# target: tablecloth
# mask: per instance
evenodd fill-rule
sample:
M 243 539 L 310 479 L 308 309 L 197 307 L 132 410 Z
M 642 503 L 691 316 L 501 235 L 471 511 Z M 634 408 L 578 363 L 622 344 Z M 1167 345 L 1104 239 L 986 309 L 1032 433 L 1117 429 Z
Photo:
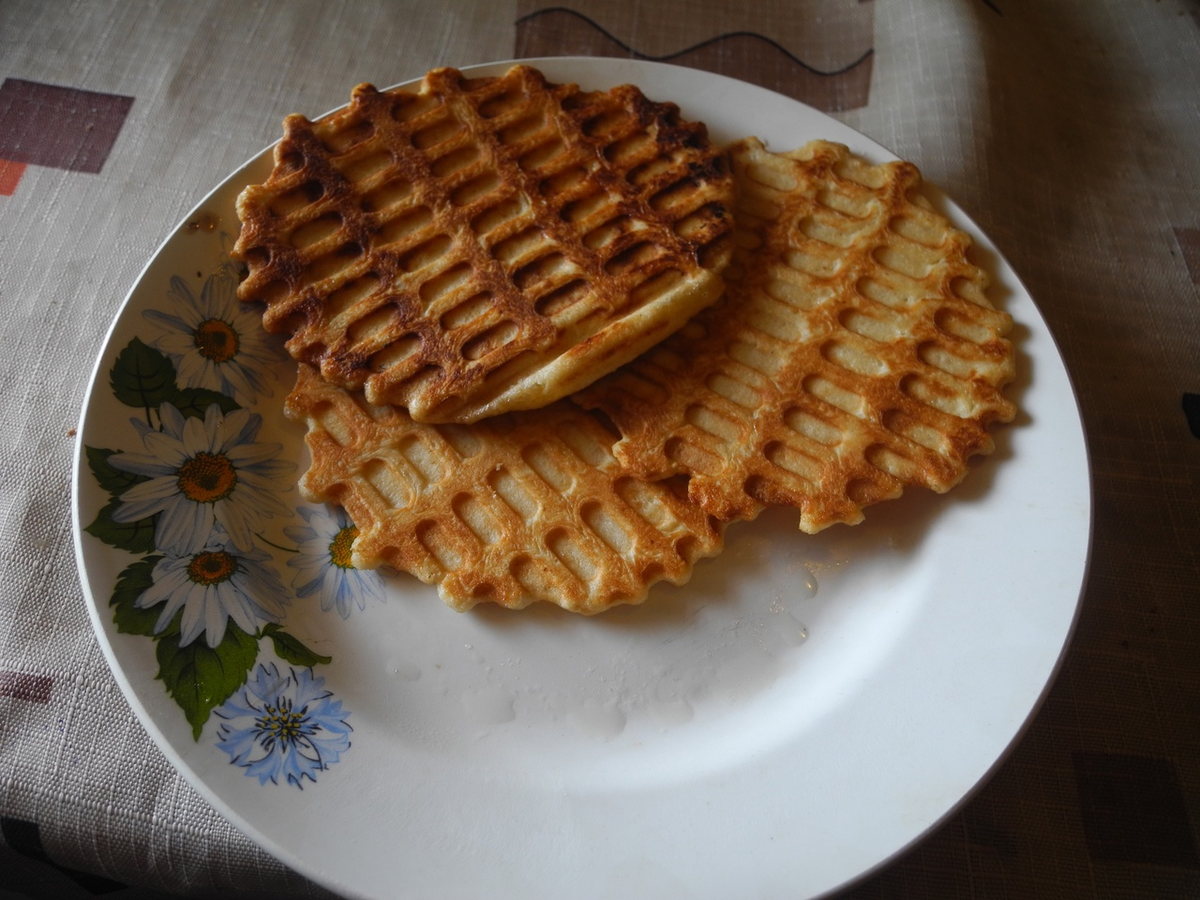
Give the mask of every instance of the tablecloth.
M 435 67 L 546 55 L 636 56 L 721 72 L 786 93 L 840 119 L 915 163 L 989 234 L 1020 275 L 1050 325 L 1075 385 L 1090 448 L 1094 497 L 1093 552 L 1076 633 L 1049 696 L 1006 760 L 965 805 L 913 849 L 842 893 L 843 898 L 1180 898 L 1200 896 L 1200 564 L 1200 166 L 1200 6 L 1193 0 L 841 0 L 750 4 L 701 0 L 572 0 L 552 6 L 531 0 L 438 3 L 228 0 L 53 2 L 0 2 L 0 683 L 0 887 L 30 896 L 132 895 L 326 896 L 246 838 L 203 801 L 161 754 L 123 698 L 92 631 L 74 562 L 70 505 L 74 434 L 88 377 L 108 324 L 154 249 L 211 187 L 276 136 L 285 113 L 319 114 L 344 102 L 350 86 L 365 81 L 388 86 Z

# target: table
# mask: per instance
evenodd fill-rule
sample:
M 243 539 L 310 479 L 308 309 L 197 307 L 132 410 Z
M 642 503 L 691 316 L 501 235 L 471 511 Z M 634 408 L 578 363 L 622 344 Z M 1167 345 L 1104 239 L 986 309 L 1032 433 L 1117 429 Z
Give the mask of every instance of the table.
M 839 895 L 846 898 L 1200 897 L 1200 506 L 1200 175 L 1194 161 L 1200 141 L 1200 10 L 1193 1 L 825 0 L 771 7 L 703 0 L 576 0 L 553 6 L 518 0 L 442 4 L 225 1 L 60 3 L 11 0 L 0 8 L 0 388 L 7 411 L 0 435 L 0 887 L 40 896 L 85 896 L 129 887 L 125 895 L 327 896 L 250 841 L 205 803 L 163 757 L 121 696 L 89 624 L 73 556 L 70 501 L 74 432 L 90 370 L 109 321 L 157 245 L 211 187 L 275 137 L 286 112 L 317 114 L 341 104 L 355 83 L 393 84 L 435 67 L 541 55 L 642 56 L 722 72 L 787 93 L 840 119 L 914 162 L 989 234 L 1022 277 L 1054 333 L 1076 387 L 1090 448 L 1095 504 L 1092 560 L 1076 634 L 1046 701 L 1010 754 L 973 798 L 911 850 Z

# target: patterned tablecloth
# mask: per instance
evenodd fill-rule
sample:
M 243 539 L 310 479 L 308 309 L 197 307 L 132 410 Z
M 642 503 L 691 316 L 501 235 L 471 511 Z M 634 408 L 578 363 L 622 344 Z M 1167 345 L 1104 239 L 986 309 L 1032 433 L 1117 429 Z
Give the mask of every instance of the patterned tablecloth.
M 321 896 L 325 894 L 253 844 L 206 804 L 164 758 L 123 699 L 91 628 L 74 560 L 70 508 L 74 432 L 88 377 L 108 324 L 154 249 L 209 189 L 276 136 L 283 114 L 330 110 L 361 80 L 387 86 L 435 67 L 547 55 L 637 56 L 711 70 L 772 88 L 831 114 L 914 162 L 987 232 L 1018 271 L 1049 323 L 1077 389 L 1090 448 L 1095 501 L 1093 555 L 1077 632 L 1047 701 L 1009 757 L 974 798 L 909 852 L 845 892 L 845 897 L 1179 898 L 1200 896 L 1200 509 L 1200 6 L 1193 0 L 818 0 L 791 4 L 677 0 L 571 0 L 555 7 L 528 0 L 441 3 L 202 0 L 181 2 L 0 2 L 0 481 L 0 895 L 60 896 L 180 894 Z

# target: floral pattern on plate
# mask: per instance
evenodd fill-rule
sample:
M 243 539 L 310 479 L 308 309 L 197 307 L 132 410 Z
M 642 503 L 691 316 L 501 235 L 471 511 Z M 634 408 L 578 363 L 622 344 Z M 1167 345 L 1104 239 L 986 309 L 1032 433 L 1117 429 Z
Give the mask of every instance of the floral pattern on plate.
M 328 612 L 335 607 L 343 619 L 348 618 L 354 606 L 364 611 L 368 601 L 383 603 L 386 598 L 383 579 L 377 571 L 356 569 L 350 561 L 351 548 L 358 531 L 342 508 L 300 507 L 298 511 L 307 524 L 303 526 L 289 526 L 284 529 L 286 535 L 298 543 L 298 554 L 287 561 L 288 566 L 296 570 L 293 582 L 298 597 L 303 598 L 318 594 L 322 611 Z
M 154 640 L 158 677 L 185 717 L 197 742 L 215 712 L 216 746 L 261 784 L 312 782 L 350 747 L 348 713 L 313 669 L 331 662 L 287 630 L 287 614 L 296 602 L 316 596 L 323 611 L 336 610 L 343 617 L 385 597 L 381 575 L 353 568 L 348 552 L 356 531 L 343 511 L 309 506 L 291 508 L 281 499 L 294 486 L 295 463 L 281 458 L 282 445 L 258 440 L 263 421 L 253 404 L 273 394 L 271 369 L 282 353 L 271 344 L 254 311 L 241 308 L 236 298 L 237 272 L 225 257 L 203 283 L 198 297 L 179 275 L 172 277 L 162 307 L 142 311 L 149 329 L 119 350 L 108 373 L 114 399 L 138 412 L 129 419 L 128 440 L 122 448 L 85 447 L 88 468 L 109 499 L 84 530 L 95 539 L 138 557 L 117 576 L 109 602 L 116 630 Z M 303 523 L 282 527 L 294 547 L 280 546 L 263 536 L 266 525 L 294 518 Z M 266 545 L 285 554 L 293 572 L 290 590 Z
M 351 729 L 346 721 L 341 702 L 324 689 L 324 679 L 314 676 L 311 668 L 281 672 L 274 663 L 259 665 L 254 679 L 250 680 L 215 712 L 223 720 L 218 729 L 218 747 L 229 754 L 233 764 L 246 768 L 246 774 L 258 778 L 260 785 L 270 781 L 277 784 L 281 778 L 300 789 L 305 778 L 315 782 L 317 773 L 331 766 L 350 747 L 349 733 Z

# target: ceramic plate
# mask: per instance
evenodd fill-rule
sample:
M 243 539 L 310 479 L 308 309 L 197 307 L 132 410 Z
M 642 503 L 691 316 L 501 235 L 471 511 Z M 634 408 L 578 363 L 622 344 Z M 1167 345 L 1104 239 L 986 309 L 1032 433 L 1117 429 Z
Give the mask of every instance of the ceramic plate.
M 868 510 L 866 524 L 805 537 L 790 510 L 731 527 L 723 555 L 699 563 L 688 586 L 656 585 L 647 604 L 584 620 L 544 604 L 519 613 L 486 608 L 459 615 L 413 578 L 343 568 L 347 523 L 335 511 L 305 504 L 294 485 L 304 467 L 302 430 L 281 415 L 294 368 L 249 312 L 237 309 L 228 252 L 238 228 L 233 202 L 244 184 L 264 178 L 271 162 L 264 152 L 218 187 L 168 238 L 133 287 L 100 354 L 82 418 L 75 486 L 77 553 L 98 636 L 129 701 L 171 761 L 237 826 L 298 871 L 349 897 L 817 896 L 862 876 L 919 840 L 982 782 L 1038 707 L 1070 635 L 1086 567 L 1090 529 L 1089 469 L 1075 397 L 1046 324 L 1011 269 L 977 228 L 946 198 L 933 197 L 958 225 L 978 237 L 978 259 L 993 276 L 992 300 L 1015 316 L 1020 375 L 1009 391 L 1023 412 L 961 486 L 944 497 L 918 491 Z M 623 60 L 535 60 L 550 78 L 601 88 L 633 80 L 651 97 L 674 99 L 723 143 L 751 133 L 784 151 L 817 137 L 838 140 L 875 162 L 892 158 L 883 148 L 818 112 L 767 90 L 696 70 Z

